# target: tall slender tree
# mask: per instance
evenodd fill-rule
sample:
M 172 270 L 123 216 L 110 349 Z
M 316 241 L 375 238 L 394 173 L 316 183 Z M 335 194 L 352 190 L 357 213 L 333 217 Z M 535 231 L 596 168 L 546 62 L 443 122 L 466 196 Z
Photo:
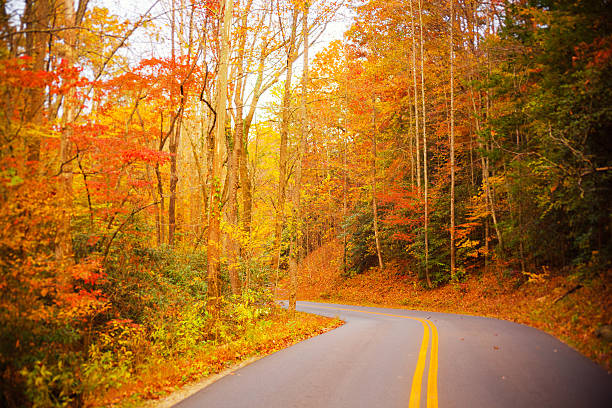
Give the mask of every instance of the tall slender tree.
M 279 160 L 279 178 L 277 194 L 275 229 L 274 244 L 272 262 L 272 267 L 276 269 L 276 281 L 278 281 L 281 253 L 281 245 L 283 226 L 285 219 L 285 210 L 287 175 L 287 166 L 288 156 L 287 145 L 290 121 L 292 120 L 290 108 L 291 98 L 291 89 L 293 73 L 293 65 L 296 58 L 297 50 L 297 26 L 299 9 L 297 5 L 293 5 L 292 10 L 292 19 L 289 38 L 287 40 L 287 56 L 286 75 L 283 96 L 281 106 L 281 120 L 280 137 Z
M 309 0 L 305 0 L 303 4 L 302 18 L 303 60 L 302 87 L 302 92 L 300 100 L 300 114 L 301 118 L 300 129 L 300 136 L 297 159 L 293 200 L 294 218 L 295 229 L 293 242 L 291 246 L 290 273 L 290 279 L 291 283 L 289 301 L 290 309 L 295 311 L 298 289 L 298 264 L 302 257 L 302 244 L 301 240 L 302 230 L 302 210 L 301 205 L 302 179 L 305 153 L 308 139 L 309 128 L 308 117 L 308 108 L 307 104 L 308 100 L 309 64 L 309 29 L 308 25 L 309 5 Z
M 208 226 L 207 256 L 208 308 L 210 313 L 216 319 L 218 315 L 218 308 L 220 292 L 219 285 L 221 238 L 220 224 L 221 220 L 222 194 L 221 182 L 223 149 L 225 142 L 226 109 L 230 43 L 230 36 L 234 2 L 230 0 L 224 0 L 224 6 L 223 17 L 217 86 L 216 111 L 217 116 L 214 141 L 212 149 L 212 166 L 210 170 L 211 180 L 211 190 L 210 194 L 211 200 L 209 228 Z
M 428 286 L 431 287 L 431 280 L 429 272 L 429 208 L 428 185 L 428 154 L 427 145 L 426 118 L 425 95 L 425 78 L 424 55 L 423 19 L 423 13 L 422 0 L 419 0 L 419 22 L 420 34 L 419 38 L 420 46 L 420 68 L 421 86 L 422 118 L 423 155 L 423 175 L 424 197 L 424 235 L 425 257 L 425 273 Z
M 414 13 L 413 0 L 409 0 L 411 20 L 412 54 L 412 66 L 413 82 L 414 96 L 413 100 L 414 108 L 414 114 L 415 132 L 414 134 L 416 154 L 416 171 L 417 187 L 420 193 L 421 189 L 421 171 L 420 144 L 419 140 L 420 136 L 419 124 L 420 118 L 419 119 L 418 98 L 417 71 L 417 62 L 416 56 L 417 52 L 416 43 L 417 39 L 414 18 Z
M 377 136 L 376 114 L 377 116 L 376 107 L 376 95 L 373 95 L 372 102 L 372 156 L 371 195 L 372 206 L 373 224 L 374 234 L 378 264 L 379 268 L 383 271 L 384 267 L 380 240 L 378 208 L 376 195 L 377 195 Z
M 455 258 L 455 160 L 454 115 L 455 108 L 454 107 L 454 46 L 453 42 L 454 10 L 453 4 L 455 0 L 450 0 L 450 20 L 449 24 L 450 28 L 449 44 L 450 52 L 450 132 L 450 138 L 449 142 L 450 146 L 450 176 L 451 180 L 450 193 L 450 258 L 451 277 L 455 276 L 456 261 Z

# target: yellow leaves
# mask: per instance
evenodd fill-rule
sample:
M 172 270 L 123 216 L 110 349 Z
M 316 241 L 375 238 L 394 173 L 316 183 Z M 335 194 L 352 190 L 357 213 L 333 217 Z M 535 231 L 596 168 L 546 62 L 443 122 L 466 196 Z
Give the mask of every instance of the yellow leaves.
M 542 267 L 542 272 L 540 273 L 534 273 L 527 271 L 523 272 L 524 275 L 528 278 L 528 282 L 538 284 L 545 284 L 547 279 L 550 275 L 549 269 L 546 265 Z
M 97 70 L 105 61 L 111 50 L 122 41 L 123 37 L 128 29 L 130 23 L 126 20 L 121 20 L 116 16 L 111 14 L 107 8 L 97 7 L 93 7 L 86 15 L 83 24 L 86 29 L 79 31 L 80 40 L 85 44 L 80 49 L 88 50 L 87 54 L 82 56 Z M 120 57 L 116 57 L 111 60 L 111 67 L 115 61 L 121 58 Z
M 497 190 L 505 191 L 505 187 L 506 183 L 505 177 L 502 175 L 493 175 L 488 177 L 488 179 L 491 186 Z
M 481 242 L 467 239 L 463 240 L 459 243 L 458 248 L 465 249 L 472 249 L 476 248 L 481 245 Z M 479 256 L 479 255 L 478 251 L 468 251 L 467 254 L 468 256 L 475 257 Z
M 466 219 L 471 222 L 478 221 L 487 217 L 490 215 L 486 194 L 483 187 L 481 188 L 478 194 L 474 196 L 470 199 L 469 207 L 469 215 Z

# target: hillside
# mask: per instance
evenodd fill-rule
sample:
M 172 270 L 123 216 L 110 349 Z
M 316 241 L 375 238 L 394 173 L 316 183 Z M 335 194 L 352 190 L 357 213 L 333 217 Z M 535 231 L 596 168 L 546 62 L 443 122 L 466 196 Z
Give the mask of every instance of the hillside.
M 323 246 L 310 254 L 301 265 L 298 295 L 298 299 L 349 304 L 372 305 L 486 316 L 513 321 L 541 329 L 558 338 L 598 363 L 608 370 L 612 370 L 612 349 L 610 341 L 597 336 L 596 331 L 600 326 L 612 323 L 612 270 L 601 274 L 588 281 L 583 281 L 578 270 L 562 273 L 555 270 L 529 276 L 514 275 L 509 277 L 501 268 L 492 268 L 486 273 L 482 271 L 469 276 L 461 281 L 430 290 L 423 287 L 422 283 L 416 276 L 397 265 L 390 266 L 383 271 L 373 268 L 364 273 L 349 277 L 342 276 L 342 248 L 340 242 L 335 241 Z

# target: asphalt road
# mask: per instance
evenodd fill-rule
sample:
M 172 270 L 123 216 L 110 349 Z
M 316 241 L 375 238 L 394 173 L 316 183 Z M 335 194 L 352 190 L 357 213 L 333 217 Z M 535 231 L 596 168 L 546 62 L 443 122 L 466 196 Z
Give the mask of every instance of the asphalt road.
M 544 332 L 525 326 L 495 319 L 449 314 L 304 302 L 298 302 L 298 310 L 329 316 L 337 316 L 347 322 L 342 327 L 266 357 L 221 379 L 176 405 L 181 408 L 210 407 L 220 408 L 359 407 L 429 407 L 463 407 L 467 408 L 486 407 L 538 408 L 547 407 L 612 407 L 612 376 L 588 359 Z

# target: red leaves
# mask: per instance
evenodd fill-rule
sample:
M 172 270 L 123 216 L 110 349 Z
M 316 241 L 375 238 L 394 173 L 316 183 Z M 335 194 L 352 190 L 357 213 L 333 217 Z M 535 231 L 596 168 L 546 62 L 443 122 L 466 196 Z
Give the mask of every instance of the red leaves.
M 31 58 L 27 57 L 22 57 L 18 58 L 10 59 L 0 61 L 0 77 L 3 83 L 16 88 L 35 89 L 42 89 L 48 87 L 51 94 L 65 95 L 70 90 L 77 87 L 81 87 L 89 83 L 86 79 L 80 76 L 82 69 L 68 64 L 65 60 L 61 60 L 59 65 L 53 72 L 43 71 L 33 71 L 31 68 Z
M 193 4 L 194 9 L 202 13 L 206 16 L 214 16 L 219 15 L 220 9 L 220 0 L 201 0 Z
M 153 164 L 156 163 L 164 163 L 170 160 L 167 153 L 158 151 L 140 147 L 142 148 L 136 149 L 128 149 L 120 153 L 122 160 L 126 163 L 141 162 Z
M 393 238 L 401 241 L 410 242 L 414 241 L 416 235 L 410 232 L 422 223 L 421 204 L 420 197 L 416 189 L 409 189 L 396 185 L 379 197 L 381 205 L 385 205 L 387 208 L 382 222 L 387 225 L 393 227 Z
M 43 88 L 51 84 L 56 77 L 53 73 L 42 71 L 31 71 L 31 57 L 21 57 L 20 58 L 10 59 L 0 61 L 0 78 L 2 78 L 2 83 L 16 88 L 27 88 L 25 89 Z
M 103 280 L 106 275 L 98 260 L 91 260 L 87 262 L 82 262 L 71 267 L 71 276 L 74 280 L 79 281 L 92 286 L 96 285 L 99 281 Z

